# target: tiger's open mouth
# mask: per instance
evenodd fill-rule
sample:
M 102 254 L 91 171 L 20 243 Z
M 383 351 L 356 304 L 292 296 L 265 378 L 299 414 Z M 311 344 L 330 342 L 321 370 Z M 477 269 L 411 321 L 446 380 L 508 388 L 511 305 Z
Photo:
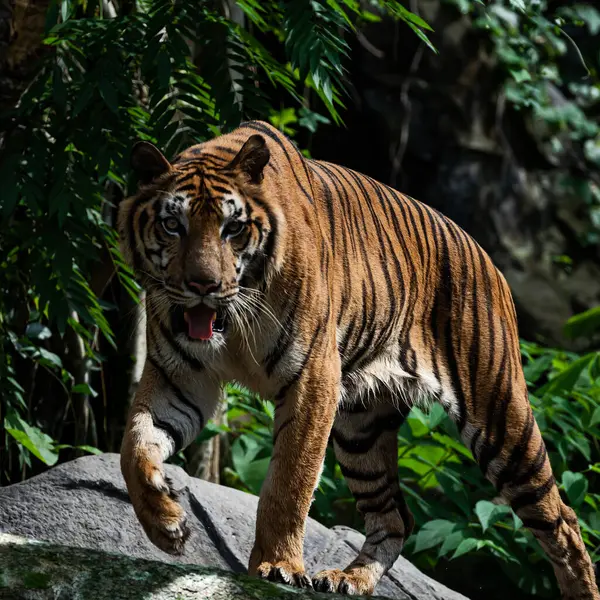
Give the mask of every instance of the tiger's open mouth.
M 200 304 L 187 309 L 182 306 L 176 306 L 172 312 L 172 329 L 174 334 L 184 333 L 192 340 L 206 341 L 211 339 L 214 333 L 224 333 L 227 326 L 227 321 L 225 312 L 220 309 L 215 309 L 204 304 Z

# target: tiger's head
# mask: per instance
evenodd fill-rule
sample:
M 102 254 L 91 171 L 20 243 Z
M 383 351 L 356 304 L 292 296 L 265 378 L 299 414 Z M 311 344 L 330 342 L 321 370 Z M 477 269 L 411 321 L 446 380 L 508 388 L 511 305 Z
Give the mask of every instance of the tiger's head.
M 187 342 L 204 341 L 226 336 L 230 320 L 238 321 L 241 310 L 252 305 L 253 299 L 267 272 L 267 263 L 275 244 L 276 220 L 264 198 L 263 173 L 271 154 L 262 135 L 252 135 L 237 153 L 224 146 L 205 144 L 189 148 L 170 163 L 156 147 L 147 142 L 137 142 L 132 151 L 132 165 L 140 180 L 140 192 L 120 203 L 118 221 L 122 252 L 148 293 L 148 300 L 168 312 L 173 333 L 187 336 Z

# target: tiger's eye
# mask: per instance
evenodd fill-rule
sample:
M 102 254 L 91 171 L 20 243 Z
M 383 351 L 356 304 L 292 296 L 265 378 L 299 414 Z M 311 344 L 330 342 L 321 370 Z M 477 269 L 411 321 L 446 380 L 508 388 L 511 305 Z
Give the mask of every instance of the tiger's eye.
M 168 217 L 161 222 L 165 230 L 169 233 L 177 233 L 179 226 L 179 222 L 176 218 L 172 217 Z
M 241 234 L 244 230 L 247 225 L 243 222 L 239 221 L 235 221 L 230 223 L 225 227 L 223 232 L 225 236 L 230 237 L 235 237 Z

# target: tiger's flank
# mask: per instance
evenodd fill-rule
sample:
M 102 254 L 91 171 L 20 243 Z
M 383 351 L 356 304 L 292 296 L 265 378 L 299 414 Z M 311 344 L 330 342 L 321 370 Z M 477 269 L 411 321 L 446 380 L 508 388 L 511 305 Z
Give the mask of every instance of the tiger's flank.
M 444 215 L 366 176 L 334 164 L 304 158 L 286 137 L 265 122 L 248 122 L 231 133 L 188 149 L 170 162 L 153 145 L 142 141 L 133 148 L 132 163 L 141 183 L 137 194 L 120 203 L 118 224 L 123 253 L 147 292 L 147 359 L 126 428 L 120 461 L 134 509 L 150 540 L 167 553 L 182 553 L 189 533 L 184 513 L 164 472 L 163 461 L 192 442 L 218 405 L 223 382 L 236 381 L 275 403 L 274 452 L 260 498 L 249 571 L 259 577 L 301 587 L 352 594 L 370 594 L 398 556 L 414 522 L 399 486 L 397 470 L 397 432 L 412 405 L 438 402 L 449 412 L 484 473 L 539 541 L 552 564 L 564 600 L 600 600 L 590 558 L 586 552 L 575 513 L 561 500 L 545 447 L 531 409 L 521 365 L 515 310 L 507 283 L 478 244 Z M 303 568 L 303 542 L 305 523 L 330 436 L 342 470 L 367 526 L 365 544 L 351 564 L 310 575 Z

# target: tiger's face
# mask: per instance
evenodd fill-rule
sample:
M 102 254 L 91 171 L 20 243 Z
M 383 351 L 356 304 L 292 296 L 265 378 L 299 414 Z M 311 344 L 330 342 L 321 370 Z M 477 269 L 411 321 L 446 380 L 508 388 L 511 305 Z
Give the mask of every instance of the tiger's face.
M 137 143 L 132 154 L 132 164 L 140 176 L 141 186 L 139 194 L 124 201 L 119 208 L 119 227 L 123 252 L 148 292 L 148 300 L 169 309 L 172 333 L 185 335 L 188 341 L 207 341 L 216 336 L 225 336 L 231 323 L 252 300 L 252 291 L 260 284 L 272 237 L 273 225 L 261 193 L 263 170 L 269 159 L 269 152 L 262 136 L 253 135 L 234 158 L 205 153 L 201 146 L 191 148 L 178 157 L 171 165 L 154 146 L 145 142 Z

